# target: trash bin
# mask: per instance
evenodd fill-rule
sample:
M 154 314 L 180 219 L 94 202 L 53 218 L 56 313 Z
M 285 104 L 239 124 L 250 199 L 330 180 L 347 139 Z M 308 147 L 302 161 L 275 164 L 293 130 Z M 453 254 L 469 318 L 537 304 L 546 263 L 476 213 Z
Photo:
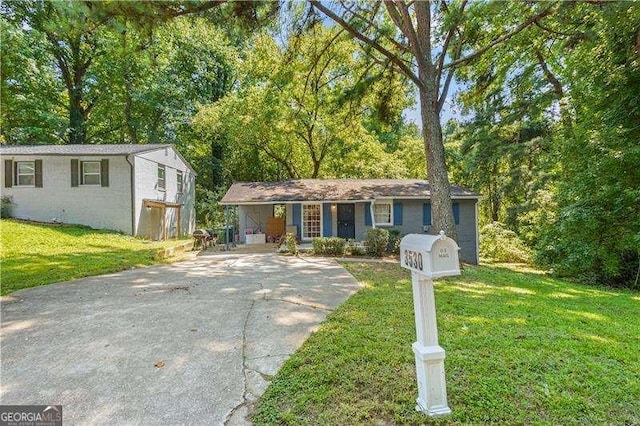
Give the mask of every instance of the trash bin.
M 233 226 L 230 226 L 226 227 L 216 228 L 215 231 L 218 236 L 219 242 L 222 244 L 233 243 L 234 241 L 235 227 Z

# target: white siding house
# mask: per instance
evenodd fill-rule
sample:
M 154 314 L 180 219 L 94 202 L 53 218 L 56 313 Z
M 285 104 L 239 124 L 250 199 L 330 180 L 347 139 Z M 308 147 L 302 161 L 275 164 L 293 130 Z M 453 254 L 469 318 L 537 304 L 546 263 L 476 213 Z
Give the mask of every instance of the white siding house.
M 130 235 L 161 239 L 192 233 L 195 227 L 195 172 L 172 145 L 149 144 L 145 145 L 70 145 L 0 146 L 0 175 L 3 179 L 2 196 L 10 197 L 12 204 L 12 217 L 45 222 L 57 222 L 86 225 L 93 228 L 116 230 Z

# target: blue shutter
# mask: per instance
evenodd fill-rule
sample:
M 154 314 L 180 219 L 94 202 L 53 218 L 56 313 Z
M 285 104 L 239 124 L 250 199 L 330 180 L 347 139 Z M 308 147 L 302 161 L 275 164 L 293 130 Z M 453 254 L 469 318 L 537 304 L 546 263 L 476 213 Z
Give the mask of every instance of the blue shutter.
M 371 203 L 368 202 L 364 204 L 364 218 L 365 226 L 372 226 L 371 215 Z
M 424 203 L 423 206 L 423 225 L 431 225 L 432 223 L 431 210 L 431 204 L 429 203 Z
M 459 203 L 453 203 L 452 207 L 453 209 L 453 211 L 454 221 L 457 226 L 460 222 L 460 216 L 459 207 Z
M 297 238 L 301 240 L 301 222 L 302 218 L 301 211 L 301 204 L 293 204 L 292 207 L 292 214 L 293 216 L 292 221 L 293 225 L 296 225 L 297 229 Z
M 322 205 L 323 211 L 322 209 L 323 221 L 323 237 L 332 237 L 332 227 L 331 206 L 329 203 L 325 203 Z
M 393 207 L 393 216 L 394 214 L 393 224 L 394 226 L 398 226 L 403 224 L 403 206 L 401 202 L 394 202 Z

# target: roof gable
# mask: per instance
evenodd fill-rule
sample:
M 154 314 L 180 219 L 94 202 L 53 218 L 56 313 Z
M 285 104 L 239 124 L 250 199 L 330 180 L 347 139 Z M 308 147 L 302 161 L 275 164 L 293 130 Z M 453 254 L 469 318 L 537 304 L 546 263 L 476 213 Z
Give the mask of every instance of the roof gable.
M 239 182 L 232 185 L 222 199 L 220 204 L 283 203 L 318 201 L 364 201 L 385 198 L 412 198 L 429 199 L 431 195 L 431 187 L 428 181 L 411 179 L 303 179 L 280 182 Z M 452 185 L 452 198 L 479 198 L 479 195 L 456 185 Z

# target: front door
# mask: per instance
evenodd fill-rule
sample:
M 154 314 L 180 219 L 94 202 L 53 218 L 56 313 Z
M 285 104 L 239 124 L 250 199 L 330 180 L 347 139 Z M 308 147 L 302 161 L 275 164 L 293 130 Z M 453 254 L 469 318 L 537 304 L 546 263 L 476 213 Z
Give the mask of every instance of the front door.
M 337 233 L 338 237 L 348 239 L 355 239 L 355 204 L 337 204 L 337 221 L 338 231 Z

